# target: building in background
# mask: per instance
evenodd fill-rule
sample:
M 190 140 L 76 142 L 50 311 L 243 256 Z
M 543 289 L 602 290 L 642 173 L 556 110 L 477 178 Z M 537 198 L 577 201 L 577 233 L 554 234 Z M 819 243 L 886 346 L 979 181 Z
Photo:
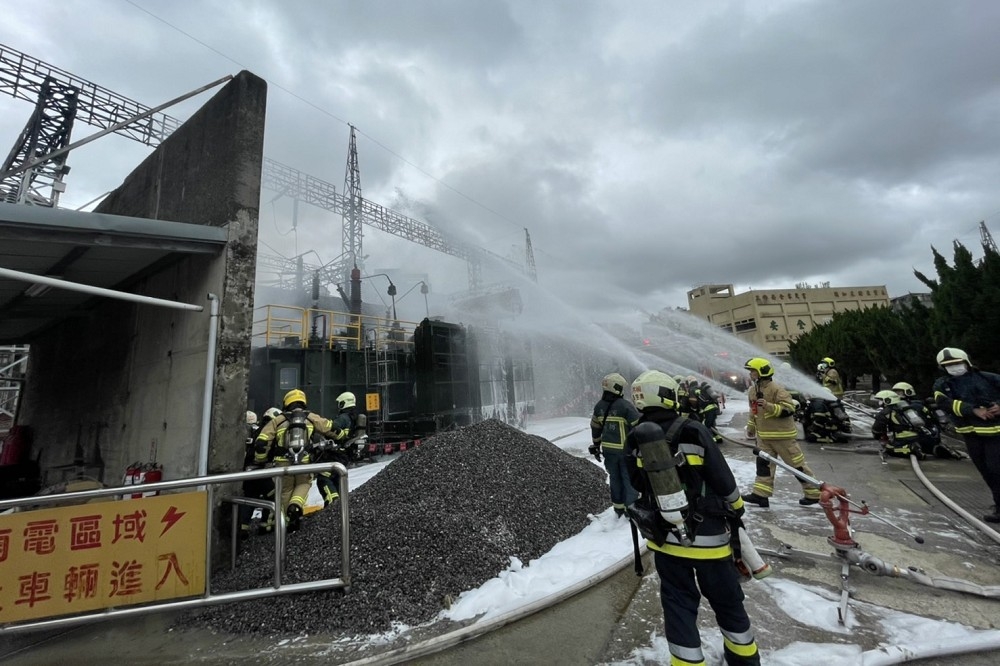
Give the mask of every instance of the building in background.
M 733 284 L 712 284 L 700 286 L 688 291 L 688 306 L 691 313 L 775 356 L 788 356 L 790 341 L 829 321 L 835 313 L 874 307 L 888 307 L 890 302 L 885 285 L 832 287 L 825 285 L 818 287 L 797 286 L 789 289 L 751 290 L 736 295 Z
M 916 293 L 910 292 L 904 295 L 891 298 L 891 306 L 895 312 L 901 312 L 904 305 L 910 305 L 914 299 L 926 308 L 933 309 L 933 301 L 931 292 L 920 292 Z

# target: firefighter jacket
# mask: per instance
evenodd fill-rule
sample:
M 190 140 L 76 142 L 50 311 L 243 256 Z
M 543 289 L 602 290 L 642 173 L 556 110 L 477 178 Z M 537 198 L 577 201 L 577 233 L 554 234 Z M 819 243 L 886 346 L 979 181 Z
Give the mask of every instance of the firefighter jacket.
M 824 372 L 822 379 L 822 385 L 832 393 L 835 397 L 840 398 L 843 396 L 844 390 L 841 377 L 839 373 L 836 369 L 831 367 Z
M 647 540 L 647 548 L 670 555 L 689 559 L 710 560 L 731 557 L 729 518 L 737 516 L 734 512 L 743 508 L 743 501 L 732 472 L 711 433 L 702 423 L 679 416 L 674 410 L 648 408 L 642 412 L 639 423 L 650 422 L 657 424 L 666 432 L 677 418 L 685 418 L 669 445 L 672 453 L 681 452 L 685 463 L 676 468 L 688 499 L 685 521 L 691 541 L 690 545 L 682 544 L 675 531 L 667 531 L 664 543 Z M 655 509 L 655 495 L 647 474 L 643 469 L 640 452 L 634 438 L 630 436 L 626 442 L 625 459 L 632 485 L 640 494 L 637 504 L 644 502 Z
M 341 412 L 334 421 L 332 427 L 334 440 L 340 445 L 344 445 L 352 442 L 360 436 L 366 434 L 366 430 L 367 415 L 363 420 L 357 413 L 355 408 L 351 408 Z
M 286 437 L 290 423 L 290 416 L 287 412 L 276 417 L 265 425 L 258 434 L 254 446 L 254 460 L 258 465 L 273 461 L 286 464 L 293 461 L 286 447 Z M 331 438 L 334 434 L 332 421 L 309 411 L 306 415 L 306 441 L 311 441 L 314 432 Z M 300 463 L 310 462 L 307 455 Z
M 707 415 L 711 412 L 719 412 L 719 403 L 707 395 L 703 390 L 699 388 L 689 395 L 689 408 L 698 420 L 705 422 Z M 694 399 L 691 398 L 693 394 Z
M 605 391 L 601 399 L 595 406 L 590 424 L 592 436 L 592 444 L 601 446 L 604 450 L 619 451 L 623 450 L 628 433 L 638 420 L 640 416 L 639 412 L 632 402 L 611 392 Z
M 969 368 L 968 372 L 961 376 L 945 376 L 936 380 L 933 387 L 933 395 L 937 404 L 950 418 L 958 433 L 986 436 L 1000 435 L 1000 420 L 987 421 L 979 418 L 974 414 L 974 409 L 989 406 L 1000 401 L 1000 375 Z
M 762 378 L 749 389 L 748 396 L 751 410 L 751 414 L 748 420 L 748 430 L 755 432 L 761 440 L 778 440 L 795 439 L 797 435 L 794 418 L 795 407 L 790 394 L 784 387 L 769 378 Z M 761 397 L 764 401 L 764 406 L 760 407 L 757 402 Z
M 891 439 L 901 445 L 929 437 L 933 435 L 931 428 L 924 420 L 924 416 L 907 403 L 897 405 L 890 405 L 883 408 L 876 414 L 871 429 L 872 434 L 875 439 Z

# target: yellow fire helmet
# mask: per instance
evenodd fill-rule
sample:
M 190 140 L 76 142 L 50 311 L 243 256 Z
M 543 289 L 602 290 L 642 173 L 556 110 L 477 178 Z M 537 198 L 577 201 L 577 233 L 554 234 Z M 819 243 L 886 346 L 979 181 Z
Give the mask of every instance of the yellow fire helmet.
M 301 389 L 293 389 L 284 395 L 283 406 L 286 410 L 290 408 L 290 406 L 296 403 L 302 403 L 302 407 L 307 406 L 307 400 L 306 395 Z
M 763 358 L 756 357 L 750 359 L 745 363 L 744 368 L 748 370 L 755 370 L 760 378 L 768 378 L 774 376 L 774 368 L 768 360 Z

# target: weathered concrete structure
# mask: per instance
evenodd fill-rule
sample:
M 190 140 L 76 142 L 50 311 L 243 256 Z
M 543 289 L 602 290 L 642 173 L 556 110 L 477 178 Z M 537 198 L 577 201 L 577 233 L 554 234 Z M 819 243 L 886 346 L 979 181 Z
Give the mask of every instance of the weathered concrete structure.
M 103 201 L 96 212 L 225 228 L 228 240 L 220 254 L 173 254 L 113 287 L 139 294 L 205 306 L 204 312 L 188 312 L 101 298 L 83 317 L 63 319 L 33 340 L 20 422 L 33 428 L 36 450 L 42 450 L 42 471 L 72 463 L 82 453 L 88 464 L 99 457 L 105 467 L 104 483 L 117 486 L 128 463 L 150 460 L 153 454 L 164 467 L 164 479 L 194 476 L 197 472 L 209 325 L 209 292 L 221 299 L 208 468 L 210 472 L 233 471 L 241 466 L 245 433 L 243 425 L 247 390 L 267 83 L 249 72 L 241 72 L 164 142 Z

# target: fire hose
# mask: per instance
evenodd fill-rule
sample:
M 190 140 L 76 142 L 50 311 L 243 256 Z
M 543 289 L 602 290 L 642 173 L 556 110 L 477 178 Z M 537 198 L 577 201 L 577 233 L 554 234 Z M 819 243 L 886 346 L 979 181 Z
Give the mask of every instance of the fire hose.
M 902 578 L 926 586 L 989 598 L 1000 599 L 1000 585 L 986 586 L 960 579 L 942 576 L 933 576 L 914 566 L 904 567 L 889 563 L 863 550 L 852 538 L 849 520 L 849 513 L 871 516 L 910 537 L 920 544 L 924 543 L 923 537 L 908 531 L 888 520 L 871 512 L 866 503 L 858 503 L 848 497 L 844 489 L 824 482 L 803 472 L 750 444 L 726 436 L 727 440 L 752 449 L 755 456 L 786 469 L 801 480 L 817 485 L 821 491 L 820 504 L 834 529 L 834 535 L 826 539 L 835 549 L 834 553 L 818 553 L 796 550 L 784 543 L 778 551 L 761 548 L 757 549 L 760 554 L 788 558 L 794 553 L 814 559 L 838 561 L 842 563 L 842 598 L 840 612 L 842 623 L 845 617 L 848 594 L 846 579 L 851 565 L 856 566 L 873 575 Z M 911 461 L 918 476 L 941 500 L 950 506 L 955 504 L 930 484 L 919 469 L 914 456 Z M 952 508 L 974 522 L 978 522 L 956 505 Z M 984 531 L 1000 537 L 985 524 L 981 524 Z

